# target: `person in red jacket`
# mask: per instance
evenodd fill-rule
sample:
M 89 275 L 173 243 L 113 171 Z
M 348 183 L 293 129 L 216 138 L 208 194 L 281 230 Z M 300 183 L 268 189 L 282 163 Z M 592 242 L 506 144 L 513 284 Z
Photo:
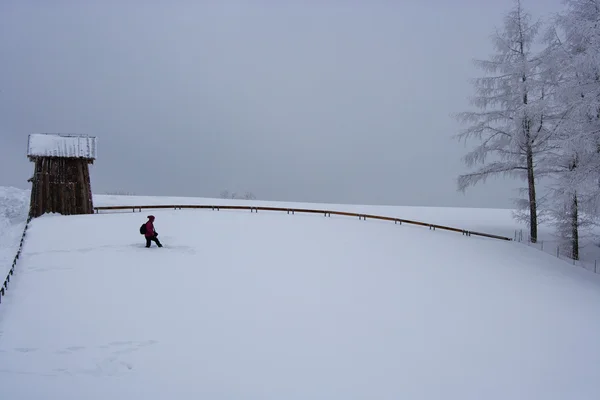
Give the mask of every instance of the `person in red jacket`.
M 151 216 L 148 216 L 149 221 L 146 224 L 146 231 L 145 235 L 146 241 L 146 246 L 148 249 L 151 245 L 151 242 L 154 241 L 157 245 L 158 247 L 162 247 L 162 245 L 158 239 L 157 237 L 158 235 L 156 231 L 155 230 L 153 223 L 155 219 L 154 215 L 149 215 Z

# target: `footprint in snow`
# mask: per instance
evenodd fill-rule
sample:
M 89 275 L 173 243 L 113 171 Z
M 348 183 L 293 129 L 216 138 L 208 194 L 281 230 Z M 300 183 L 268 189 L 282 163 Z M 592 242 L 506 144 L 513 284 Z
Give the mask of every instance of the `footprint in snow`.
M 72 374 L 68 369 L 62 368 L 58 368 L 53 370 L 54 372 L 66 375 L 72 375 Z
M 33 352 L 37 350 L 37 348 L 15 348 L 14 350 L 18 352 L 25 353 Z
M 156 344 L 159 342 L 155 340 L 146 340 L 148 341 L 140 342 L 138 346 L 140 347 L 144 347 Z
M 95 363 L 94 367 L 90 368 L 84 368 L 79 370 L 79 373 L 89 375 L 101 377 L 102 376 L 115 376 L 119 374 L 122 370 L 133 370 L 133 363 L 120 361 L 115 357 L 110 357 Z
M 127 354 L 135 352 L 141 349 L 142 348 L 150 346 L 159 343 L 155 340 L 147 340 L 149 341 L 139 342 L 136 345 L 133 341 L 128 343 L 132 345 L 130 347 L 124 348 L 113 352 L 113 354 Z
M 72 354 L 73 352 L 77 352 L 85 349 L 85 347 L 83 346 L 71 346 L 64 349 L 60 350 L 55 353 L 64 355 L 68 354 Z
M 133 342 L 131 341 L 114 341 L 109 343 L 110 346 L 124 346 L 133 344 Z

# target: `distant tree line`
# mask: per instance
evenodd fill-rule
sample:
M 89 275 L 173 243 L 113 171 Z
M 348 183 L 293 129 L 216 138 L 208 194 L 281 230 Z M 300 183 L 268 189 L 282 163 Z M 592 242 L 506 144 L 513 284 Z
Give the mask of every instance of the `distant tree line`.
M 219 197 L 222 199 L 234 199 L 251 200 L 255 200 L 256 196 L 251 192 L 247 191 L 242 194 L 240 194 L 236 192 L 229 192 L 229 190 L 224 190 L 220 193 Z
M 520 0 L 516 0 L 512 9 L 505 14 L 503 28 L 492 36 L 495 52 L 488 60 L 477 60 L 476 65 L 487 74 L 472 81 L 475 91 L 470 103 L 476 110 L 459 113 L 456 118 L 467 127 L 456 136 L 462 140 L 475 140 L 479 144 L 464 156 L 464 161 L 473 171 L 458 177 L 458 189 L 463 191 L 491 176 L 503 175 L 519 178 L 528 183 L 522 190 L 523 197 L 517 200 L 515 216 L 528 224 L 530 239 L 533 243 L 538 242 L 538 225 L 544 221 L 553 224 L 559 237 L 573 259 L 579 259 L 580 238 L 597 224 L 599 214 L 600 184 L 600 0 L 565 0 L 563 10 L 545 22 L 539 20 L 533 21 Z M 544 197 L 538 194 L 541 180 L 548 183 L 543 187 Z

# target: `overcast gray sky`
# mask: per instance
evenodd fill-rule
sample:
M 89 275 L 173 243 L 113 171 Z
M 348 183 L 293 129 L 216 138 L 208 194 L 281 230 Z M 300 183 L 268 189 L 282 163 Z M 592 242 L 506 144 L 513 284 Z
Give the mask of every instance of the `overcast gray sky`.
M 455 178 L 466 170 L 460 159 L 467 149 L 452 137 L 460 128 L 450 114 L 468 108 L 469 80 L 481 73 L 472 66 L 472 58 L 485 58 L 492 50 L 489 35 L 501 24 L 503 12 L 513 6 L 510 0 L 302 1 L 294 0 L 261 1 L 1 0 L 0 5 L 0 185 L 28 188 L 33 166 L 26 158 L 27 134 L 42 132 L 80 133 L 98 136 L 98 159 L 91 171 L 94 192 L 127 191 L 139 194 L 217 197 L 222 190 L 254 192 L 258 199 L 373 204 L 509 207 L 520 182 L 494 179 L 463 194 L 457 192 Z M 561 8 L 560 0 L 524 0 L 525 7 L 540 18 Z

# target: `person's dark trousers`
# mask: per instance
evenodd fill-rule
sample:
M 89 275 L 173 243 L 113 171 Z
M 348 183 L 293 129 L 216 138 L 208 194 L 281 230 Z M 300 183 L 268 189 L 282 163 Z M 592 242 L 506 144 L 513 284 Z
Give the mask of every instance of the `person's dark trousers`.
M 158 239 L 156 235 L 152 237 L 146 237 L 146 246 L 147 248 L 151 246 L 151 242 L 154 241 L 157 245 L 158 247 L 162 247 L 162 245 Z

